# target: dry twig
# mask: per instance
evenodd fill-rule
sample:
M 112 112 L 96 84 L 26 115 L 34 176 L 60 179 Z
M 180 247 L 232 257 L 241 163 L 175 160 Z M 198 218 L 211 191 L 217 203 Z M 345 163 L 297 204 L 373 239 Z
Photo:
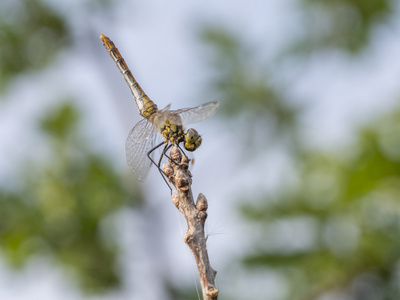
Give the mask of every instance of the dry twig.
M 169 181 L 175 186 L 177 193 L 172 194 L 172 200 L 174 204 L 187 220 L 188 230 L 184 237 L 184 241 L 189 247 L 195 258 L 199 274 L 203 297 L 204 300 L 218 300 L 218 290 L 215 286 L 215 277 L 217 272 L 212 268 L 209 261 L 204 230 L 204 226 L 207 215 L 206 211 L 208 207 L 207 200 L 203 194 L 199 194 L 195 205 L 193 197 L 191 189 L 192 177 L 188 167 L 189 159 L 184 155 L 182 155 L 178 147 L 174 146 L 170 152 L 169 164 L 163 164 L 163 170 Z

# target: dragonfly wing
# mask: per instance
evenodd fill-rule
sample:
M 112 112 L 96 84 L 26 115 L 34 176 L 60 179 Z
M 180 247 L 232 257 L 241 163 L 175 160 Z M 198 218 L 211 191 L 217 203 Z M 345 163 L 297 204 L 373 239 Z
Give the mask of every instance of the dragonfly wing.
M 146 119 L 143 119 L 137 123 L 130 132 L 128 138 L 128 139 L 131 138 L 135 143 L 139 143 L 147 139 L 153 134 L 154 134 L 155 129 L 152 123 L 150 122 Z
M 153 125 L 157 128 L 162 128 L 165 124 L 165 120 L 166 120 L 169 113 L 170 113 L 170 109 L 169 111 L 171 105 L 170 104 L 163 108 L 163 109 L 158 111 L 156 114 L 151 117 L 151 121 Z
M 155 144 L 157 137 L 157 132 L 155 127 L 145 119 L 136 124 L 130 132 L 126 141 L 126 153 L 127 161 L 128 165 L 135 176 L 139 181 L 143 181 L 147 174 L 151 165 L 151 161 L 147 158 L 147 152 L 153 148 Z M 150 125 L 145 124 L 144 121 Z
M 212 102 L 209 102 L 196 107 L 180 109 L 178 110 L 170 112 L 173 113 L 179 114 L 179 115 L 182 121 L 182 124 L 189 124 L 198 122 L 203 120 L 213 115 L 220 104 L 216 101 Z

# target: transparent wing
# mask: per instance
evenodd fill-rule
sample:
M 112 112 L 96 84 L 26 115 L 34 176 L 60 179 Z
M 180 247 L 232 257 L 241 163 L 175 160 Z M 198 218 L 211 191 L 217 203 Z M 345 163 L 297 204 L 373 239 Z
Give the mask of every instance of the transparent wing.
M 164 125 L 166 117 L 167 116 L 169 111 L 170 105 L 168 105 L 163 109 L 158 111 L 155 115 L 151 116 L 149 120 L 145 119 L 143 119 L 137 123 L 131 131 L 129 135 L 136 143 L 138 143 L 144 140 L 149 138 L 150 135 L 154 134 L 155 129 L 154 127 L 158 128 L 163 126 Z
M 152 134 L 154 134 L 155 129 L 152 123 L 147 120 L 147 119 L 143 119 L 137 123 L 130 132 L 128 136 L 128 140 L 130 139 L 136 143 L 139 143 L 143 141 L 148 139 Z
M 157 128 L 163 127 L 165 123 L 167 116 L 170 112 L 169 110 L 171 105 L 169 104 L 164 108 L 161 110 L 160 110 L 150 118 L 150 122 Z
M 216 101 L 212 102 L 209 102 L 196 107 L 180 109 L 175 111 L 171 111 L 170 113 L 177 114 L 180 116 L 183 125 L 194 123 L 201 121 L 213 115 L 220 104 Z
M 151 165 L 151 161 L 148 159 L 147 154 L 155 145 L 160 136 L 158 133 L 157 128 L 162 127 L 169 112 L 170 105 L 166 106 L 166 107 L 150 117 L 149 120 L 145 119 L 142 120 L 137 123 L 130 132 L 126 141 L 126 156 L 128 165 L 135 176 L 139 181 L 143 181 L 147 174 Z M 149 156 L 154 157 L 154 152 Z
M 130 132 L 126 141 L 126 153 L 127 161 L 128 165 L 135 176 L 139 181 L 143 181 L 147 174 L 151 165 L 151 161 L 147 158 L 147 152 L 154 147 L 157 139 L 157 130 L 151 123 L 144 119 L 135 125 Z

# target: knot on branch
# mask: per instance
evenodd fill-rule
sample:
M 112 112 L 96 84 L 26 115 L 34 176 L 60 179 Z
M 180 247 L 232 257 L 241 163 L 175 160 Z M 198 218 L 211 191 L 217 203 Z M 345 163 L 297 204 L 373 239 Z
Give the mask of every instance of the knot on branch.
M 216 299 L 218 298 L 218 294 L 219 290 L 214 287 L 213 285 L 209 285 L 207 291 L 207 296 L 208 298 L 206 299 Z
M 199 211 L 206 211 L 208 208 L 208 203 L 206 197 L 201 193 L 200 193 L 197 199 L 196 204 L 196 209 Z
M 169 154 L 169 164 L 163 164 L 163 170 L 169 181 L 178 189 L 185 191 L 189 190 L 191 182 L 191 174 L 188 168 L 189 164 L 189 160 L 186 156 L 181 153 L 178 147 L 174 146 L 171 150 Z
M 178 147 L 175 146 L 174 145 L 170 151 L 169 155 L 170 159 L 169 161 L 170 163 L 179 164 L 181 162 L 182 156 L 181 152 L 180 152 Z
M 170 179 L 171 179 L 172 176 L 174 172 L 172 167 L 168 164 L 163 164 L 163 171 L 169 180 Z
M 189 189 L 190 179 L 182 170 L 178 170 L 175 175 L 174 178 L 176 188 L 179 189 L 184 190 L 184 191 Z
M 195 236 L 194 236 L 193 232 L 189 231 L 188 231 L 183 238 L 183 240 L 186 244 L 191 245 L 192 245 Z

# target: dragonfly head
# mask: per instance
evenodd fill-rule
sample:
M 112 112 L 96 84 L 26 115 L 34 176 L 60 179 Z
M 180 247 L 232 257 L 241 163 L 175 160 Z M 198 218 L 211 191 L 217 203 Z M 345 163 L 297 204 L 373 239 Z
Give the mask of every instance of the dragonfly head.
M 184 145 L 185 149 L 189 151 L 193 151 L 195 150 L 201 145 L 202 139 L 201 137 L 195 129 L 191 128 L 187 130 L 185 134 L 185 141 Z

